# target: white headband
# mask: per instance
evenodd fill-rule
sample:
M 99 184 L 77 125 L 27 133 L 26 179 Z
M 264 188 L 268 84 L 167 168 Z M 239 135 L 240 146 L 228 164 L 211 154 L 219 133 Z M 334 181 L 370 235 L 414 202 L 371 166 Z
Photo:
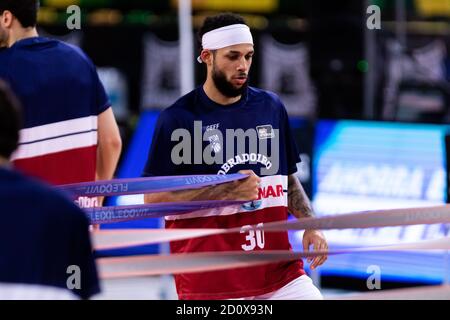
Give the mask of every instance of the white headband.
M 248 43 L 253 45 L 253 39 L 250 30 L 248 26 L 244 24 L 233 24 L 210 31 L 206 33 L 202 36 L 202 48 L 205 49 L 214 50 L 238 44 Z M 196 59 L 200 63 L 202 63 L 200 56 Z

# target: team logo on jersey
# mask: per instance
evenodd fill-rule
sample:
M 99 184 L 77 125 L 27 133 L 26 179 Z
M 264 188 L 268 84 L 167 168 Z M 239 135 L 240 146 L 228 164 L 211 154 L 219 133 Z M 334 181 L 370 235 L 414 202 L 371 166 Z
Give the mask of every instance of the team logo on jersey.
M 262 204 L 262 200 L 256 200 L 246 203 L 245 202 L 242 206 L 243 209 L 249 211 L 257 210 Z
M 216 134 L 208 137 L 208 139 L 210 143 L 211 147 L 214 151 L 216 153 L 220 152 L 222 147 L 221 148 L 220 140 L 219 136 Z
M 258 134 L 259 139 L 271 139 L 275 137 L 274 131 L 273 130 L 272 125 L 261 125 L 263 126 L 258 126 L 256 127 Z
M 210 131 L 214 131 L 219 129 L 220 122 L 215 124 L 213 124 L 205 126 L 203 128 L 206 134 L 209 134 L 208 139 L 210 143 L 212 150 L 216 153 L 220 152 L 222 148 L 219 135 L 218 134 L 214 134 L 214 132 L 210 132 Z

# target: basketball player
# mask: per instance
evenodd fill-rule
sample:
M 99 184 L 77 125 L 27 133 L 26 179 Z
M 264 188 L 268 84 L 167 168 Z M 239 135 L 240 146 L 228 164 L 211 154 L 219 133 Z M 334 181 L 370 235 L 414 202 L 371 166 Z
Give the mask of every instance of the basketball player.
M 0 52 L 0 77 L 7 81 L 23 105 L 24 121 L 20 136 L 19 148 L 12 156 L 13 165 L 23 172 L 42 179 L 53 184 L 62 184 L 109 179 L 113 176 L 121 150 L 121 139 L 111 106 L 93 63 L 79 48 L 58 41 L 40 37 L 36 30 L 37 13 L 39 4 L 39 0 L 1 0 L 0 5 L 0 47 L 5 47 Z
M 149 176 L 196 174 L 210 174 L 247 173 L 249 177 L 240 181 L 200 189 L 145 195 L 145 202 L 212 200 L 247 200 L 252 202 L 242 205 L 184 215 L 166 217 L 166 228 L 228 228 L 241 227 L 241 234 L 218 235 L 170 243 L 172 253 L 224 251 L 291 250 L 287 232 L 266 233 L 251 226 L 285 220 L 290 212 L 299 219 L 314 216 L 309 200 L 296 176 L 296 164 L 301 160 L 290 131 L 288 116 L 284 106 L 276 94 L 248 86 L 248 77 L 254 52 L 253 39 L 249 28 L 240 16 L 227 13 L 207 18 L 200 30 L 202 49 L 198 61 L 206 65 L 207 77 L 203 85 L 187 94 L 161 113 L 154 134 L 153 141 L 144 175 Z M 273 263 L 260 266 L 210 272 L 182 274 L 174 276 L 179 299 L 322 299 L 320 292 L 305 273 L 302 260 L 297 261 Z M 304 252 L 312 246 L 315 250 L 327 250 L 327 242 L 319 230 L 306 230 L 303 239 Z M 203 137 L 200 147 L 194 145 L 179 152 L 186 141 L 176 140 L 187 132 L 194 138 L 199 132 Z M 234 138 L 230 139 L 227 131 L 232 130 L 253 134 L 254 140 L 248 139 L 235 145 Z M 312 270 L 324 263 L 327 256 L 313 258 L 311 265 Z M 226 155 L 222 162 L 212 162 L 205 158 L 206 153 L 214 156 Z M 254 147 L 254 143 L 268 143 L 268 149 Z

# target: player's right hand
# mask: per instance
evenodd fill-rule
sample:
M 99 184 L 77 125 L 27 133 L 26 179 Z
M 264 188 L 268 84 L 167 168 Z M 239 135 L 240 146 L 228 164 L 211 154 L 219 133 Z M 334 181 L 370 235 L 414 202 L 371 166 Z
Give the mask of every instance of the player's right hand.
M 259 196 L 259 186 L 261 179 L 251 170 L 242 170 L 238 173 L 250 175 L 247 178 L 235 181 L 230 184 L 230 198 L 234 200 L 239 200 L 248 201 L 257 200 Z

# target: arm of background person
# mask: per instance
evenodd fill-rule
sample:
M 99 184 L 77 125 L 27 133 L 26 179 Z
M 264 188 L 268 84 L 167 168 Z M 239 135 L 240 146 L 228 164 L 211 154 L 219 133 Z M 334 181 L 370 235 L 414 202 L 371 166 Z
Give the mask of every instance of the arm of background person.
M 118 163 L 122 147 L 122 143 L 118 127 L 111 107 L 102 112 L 98 117 L 98 136 L 97 155 L 96 176 L 96 180 L 107 180 L 112 179 Z

